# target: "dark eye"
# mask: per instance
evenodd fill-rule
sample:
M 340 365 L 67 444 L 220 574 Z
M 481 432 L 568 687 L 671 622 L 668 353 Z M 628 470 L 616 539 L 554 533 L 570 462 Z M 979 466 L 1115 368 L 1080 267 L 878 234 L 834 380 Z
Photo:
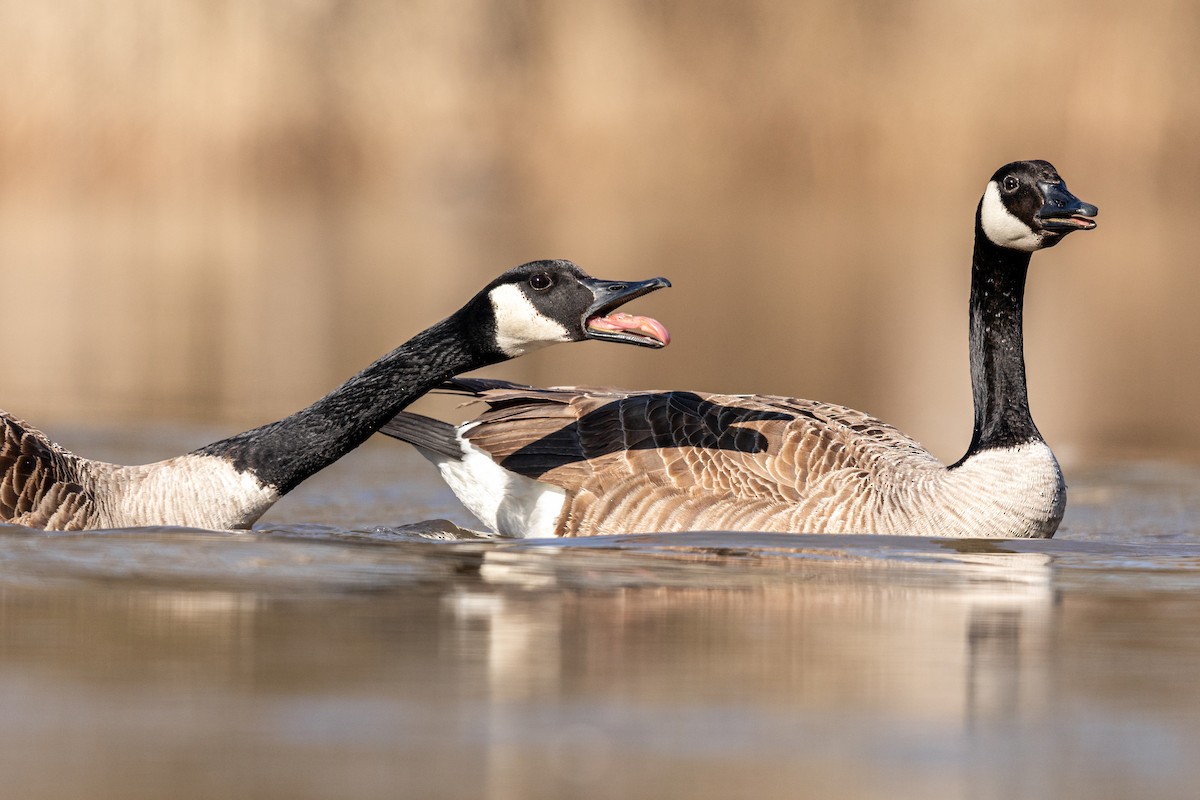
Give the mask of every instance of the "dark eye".
M 1009 175 L 1004 178 L 1003 186 L 1005 191 L 1010 193 L 1016 191 L 1019 186 L 1019 181 L 1015 176 Z
M 528 281 L 530 286 L 537 291 L 544 291 L 550 288 L 554 283 L 552 276 L 546 273 L 538 273 L 531 276 Z

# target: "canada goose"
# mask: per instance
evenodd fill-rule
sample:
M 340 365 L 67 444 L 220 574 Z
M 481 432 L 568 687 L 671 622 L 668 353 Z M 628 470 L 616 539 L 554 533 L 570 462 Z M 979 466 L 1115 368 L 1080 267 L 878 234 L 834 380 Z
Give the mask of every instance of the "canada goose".
M 275 502 L 301 482 L 355 448 L 406 405 L 453 374 L 513 358 L 552 343 L 592 339 L 655 347 L 665 346 L 669 337 L 660 322 L 612 311 L 628 301 L 670 284 L 664 277 L 634 283 L 595 280 L 569 261 L 536 261 L 517 267 L 498 277 L 458 311 L 387 354 L 312 405 L 288 417 L 200 448 L 192 453 L 148 465 L 122 466 L 80 458 L 50 441 L 43 433 L 0 411 L 0 521 L 48 529 L 71 530 L 152 525 L 178 525 L 222 529 L 247 528 Z
M 973 437 L 964 458 L 947 468 L 914 440 L 869 415 L 838 405 L 779 397 L 577 388 L 538 389 L 478 380 L 453 381 L 450 388 L 482 399 L 490 408 L 473 421 L 455 426 L 403 413 L 380 431 L 414 444 L 432 461 L 466 507 L 492 529 L 514 536 L 570 536 L 651 531 L 726 530 L 898 534 L 958 537 L 1049 537 L 1055 532 L 1065 508 L 1065 486 L 1059 465 L 1034 424 L 1028 408 L 1022 341 L 1023 290 L 1032 252 L 1059 243 L 1070 231 L 1094 229 L 1097 208 L 1075 198 L 1049 162 L 1027 161 L 1005 165 L 990 178 L 976 212 L 970 312 L 970 357 L 975 413 Z

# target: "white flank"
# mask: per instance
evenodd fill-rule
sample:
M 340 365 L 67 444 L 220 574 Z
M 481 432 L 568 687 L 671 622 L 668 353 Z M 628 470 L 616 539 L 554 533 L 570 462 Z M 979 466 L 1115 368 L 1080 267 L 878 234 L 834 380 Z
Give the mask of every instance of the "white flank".
M 119 467 L 110 475 L 113 485 L 111 490 L 99 492 L 100 527 L 123 527 L 133 525 L 175 525 L 222 530 L 250 527 L 280 496 L 276 488 L 262 484 L 253 474 L 237 471 L 229 461 L 215 456 L 189 454 L 150 465 Z
M 472 424 L 459 428 L 458 439 L 464 455 L 461 461 L 418 448 L 423 455 L 437 466 L 445 482 L 467 509 L 491 529 L 507 536 L 531 538 L 551 537 L 555 535 L 559 515 L 565 500 L 565 491 L 558 487 L 534 480 L 502 468 L 484 451 L 470 444 L 463 436 Z
M 490 294 L 496 322 L 496 342 L 501 352 L 511 357 L 517 357 L 554 343 L 570 341 L 570 334 L 564 326 L 541 313 L 515 284 L 504 284 L 493 289 Z
M 987 186 L 981 204 L 980 219 L 983 230 L 988 239 L 998 246 L 1030 252 L 1040 249 L 1043 244 L 1043 236 L 1034 232 L 1030 227 L 1010 212 L 1003 202 L 998 184 L 992 180 Z

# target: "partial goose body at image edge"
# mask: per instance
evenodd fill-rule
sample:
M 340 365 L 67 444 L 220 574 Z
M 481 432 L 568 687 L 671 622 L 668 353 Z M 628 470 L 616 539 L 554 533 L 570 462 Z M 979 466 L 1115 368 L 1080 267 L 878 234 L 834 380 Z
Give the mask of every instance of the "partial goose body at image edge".
M 437 468 L 462 502 L 488 526 L 507 535 L 569 536 L 611 533 L 722 530 L 858 533 L 991 538 L 1053 536 L 1065 511 L 1066 488 L 1061 469 L 1030 415 L 1023 354 L 1023 296 L 1031 253 L 1058 244 L 1070 231 L 1093 229 L 1097 208 L 1075 198 L 1049 162 L 1029 161 L 1008 163 L 992 176 L 976 209 L 969 335 L 974 414 L 973 437 L 962 459 L 948 467 L 898 430 L 866 414 L 831 404 L 765 396 L 575 388 L 538 389 L 497 382 L 456 380 L 445 388 L 482 400 L 488 408 L 478 418 L 458 426 L 405 413 L 382 428 L 380 432 L 413 443 Z

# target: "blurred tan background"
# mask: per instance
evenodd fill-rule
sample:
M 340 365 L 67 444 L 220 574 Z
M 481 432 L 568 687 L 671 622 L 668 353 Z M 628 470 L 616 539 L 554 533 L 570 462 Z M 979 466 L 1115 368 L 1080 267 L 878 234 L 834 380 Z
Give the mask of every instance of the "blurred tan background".
M 591 343 L 553 349 L 488 372 L 525 381 L 783 393 L 840 402 L 879 414 L 953 460 L 968 444 L 971 417 L 965 315 L 974 206 L 990 172 L 1014 158 L 1051 159 L 1078 196 L 1101 207 L 1099 229 L 1034 258 L 1026 316 L 1027 358 L 1035 419 L 1064 460 L 1131 451 L 1187 452 L 1196 447 L 1200 284 L 1192 223 L 1200 208 L 1200 5 L 1190 0 L 1041 3 L 658 0 L 386 2 L 208 0 L 2 3 L 0 18 L 0 260 L 6 315 L 0 406 L 41 425 L 203 420 L 236 431 L 300 408 L 462 302 L 499 271 L 537 257 L 568 257 L 603 278 L 671 277 L 676 286 L 631 307 L 662 319 L 676 339 L 666 352 Z

